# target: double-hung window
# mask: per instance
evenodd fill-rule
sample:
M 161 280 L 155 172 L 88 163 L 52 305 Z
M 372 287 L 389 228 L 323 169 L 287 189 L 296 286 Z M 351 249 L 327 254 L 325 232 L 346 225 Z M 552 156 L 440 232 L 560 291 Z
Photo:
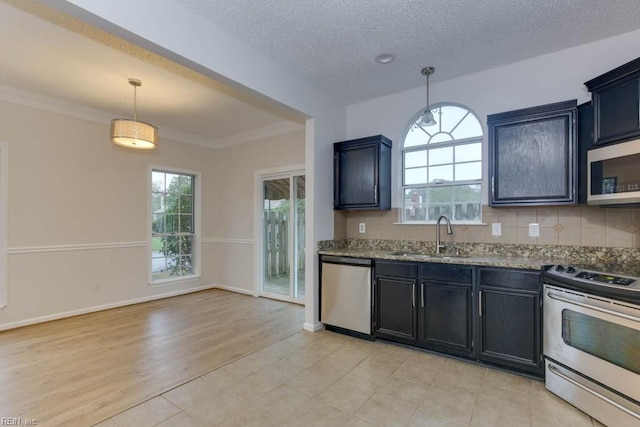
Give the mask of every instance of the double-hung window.
M 437 106 L 431 109 L 437 124 L 430 126 L 422 126 L 419 114 L 409 127 L 402 148 L 403 195 L 402 222 L 425 222 L 436 221 L 439 215 L 446 214 L 452 221 L 463 222 L 481 222 L 482 182 L 482 127 L 476 116 L 469 110 L 462 106 L 446 104 Z
M 165 170 L 153 169 L 151 183 L 151 283 L 178 279 L 197 275 L 197 237 L 196 233 L 197 219 L 195 207 L 198 202 L 197 198 L 196 174 Z

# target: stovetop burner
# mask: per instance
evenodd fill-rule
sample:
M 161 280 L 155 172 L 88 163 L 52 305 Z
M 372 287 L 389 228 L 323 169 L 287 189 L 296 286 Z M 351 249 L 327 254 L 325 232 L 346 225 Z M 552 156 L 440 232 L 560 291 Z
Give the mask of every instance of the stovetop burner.
M 570 265 L 553 265 L 545 267 L 544 276 L 545 282 L 579 290 L 589 291 L 597 295 L 607 296 L 622 297 L 627 301 L 636 302 L 640 299 L 640 277 L 626 276 L 605 272 L 582 269 L 576 266 Z

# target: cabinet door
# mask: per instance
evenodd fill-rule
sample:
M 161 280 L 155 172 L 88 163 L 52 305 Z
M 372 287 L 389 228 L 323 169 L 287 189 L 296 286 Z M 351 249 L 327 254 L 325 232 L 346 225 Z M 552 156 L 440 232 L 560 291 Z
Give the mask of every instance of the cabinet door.
M 488 116 L 489 140 L 490 206 L 555 205 L 576 203 L 576 178 L 577 168 L 576 125 L 575 121 L 577 104 L 576 100 L 492 115 Z
M 416 280 L 383 276 L 377 276 L 375 284 L 375 321 L 374 336 L 409 343 L 414 343 L 417 337 L 416 329 Z
M 339 172 L 336 177 L 337 195 L 335 202 L 337 208 L 370 207 L 376 207 L 378 200 L 378 150 L 376 144 L 343 149 L 336 153 L 335 166 Z
M 527 291 L 505 288 L 479 287 L 479 344 L 478 359 L 484 360 L 515 368 L 542 376 L 541 347 L 541 317 L 540 294 L 536 291 Z
M 593 100 L 595 108 L 594 144 L 598 145 L 631 139 L 640 135 L 640 77 L 636 77 L 629 80 L 617 83 L 593 93 Z
M 338 210 L 343 209 L 390 209 L 391 179 L 391 141 L 383 136 L 376 136 L 341 142 L 334 144 L 334 209 Z
M 463 356 L 471 356 L 473 352 L 472 343 L 472 287 L 453 283 L 423 281 L 420 285 L 420 306 L 419 317 L 420 343 L 427 348 Z

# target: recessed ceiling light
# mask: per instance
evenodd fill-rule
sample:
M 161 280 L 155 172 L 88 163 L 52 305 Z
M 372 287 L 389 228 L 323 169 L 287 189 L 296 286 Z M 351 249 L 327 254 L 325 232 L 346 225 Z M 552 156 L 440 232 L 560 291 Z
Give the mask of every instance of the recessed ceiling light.
M 384 53 L 375 57 L 375 61 L 382 64 L 386 64 L 391 62 L 395 60 L 395 55 L 390 53 Z

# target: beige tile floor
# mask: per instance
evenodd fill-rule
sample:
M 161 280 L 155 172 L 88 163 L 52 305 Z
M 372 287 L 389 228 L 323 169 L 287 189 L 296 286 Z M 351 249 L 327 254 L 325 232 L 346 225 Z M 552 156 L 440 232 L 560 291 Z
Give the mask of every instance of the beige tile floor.
M 560 426 L 564 427 L 603 426 L 598 422 L 545 390 L 543 383 L 470 363 L 382 342 L 370 342 L 326 331 L 314 333 L 302 331 L 143 403 L 100 423 L 98 427 L 129 426 L 354 426 L 509 426 Z

